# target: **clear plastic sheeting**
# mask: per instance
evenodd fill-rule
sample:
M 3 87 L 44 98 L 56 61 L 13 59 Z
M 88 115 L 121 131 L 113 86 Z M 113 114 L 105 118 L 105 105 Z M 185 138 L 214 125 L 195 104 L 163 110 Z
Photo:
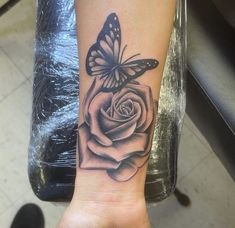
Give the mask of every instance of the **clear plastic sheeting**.
M 158 113 L 156 117 L 156 125 L 154 131 L 154 137 L 150 156 L 145 187 L 145 193 L 146 199 L 150 202 L 154 202 L 162 200 L 168 196 L 174 191 L 177 177 L 177 158 L 180 135 L 185 109 L 185 101 L 186 97 L 185 90 L 185 74 L 186 40 L 186 2 L 183 0 L 178 0 L 174 24 L 169 47 L 168 53 L 164 70 L 160 94 Z
M 78 98 L 79 90 L 79 62 L 77 50 L 76 21 L 74 3 L 73 1 L 60 0 L 55 1 L 43 0 L 38 0 L 37 5 L 36 43 L 34 72 L 32 124 L 31 137 L 29 149 L 29 177 L 33 190 L 38 197 L 43 200 L 54 201 L 62 201 L 69 200 L 72 196 L 73 192 L 76 167 L 76 149 L 77 127 L 79 108 L 79 102 Z M 177 9 L 172 37 L 163 78 L 157 118 L 157 123 L 155 127 L 154 136 L 145 189 L 147 201 L 154 202 L 166 198 L 174 189 L 176 181 L 177 165 L 177 153 L 180 133 L 185 107 L 184 72 L 185 65 L 184 61 L 185 55 L 185 0 L 179 0 L 177 3 Z

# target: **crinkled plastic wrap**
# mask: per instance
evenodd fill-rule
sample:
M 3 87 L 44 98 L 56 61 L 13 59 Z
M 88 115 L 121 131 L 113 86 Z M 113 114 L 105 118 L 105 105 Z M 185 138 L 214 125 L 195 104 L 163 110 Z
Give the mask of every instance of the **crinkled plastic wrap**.
M 179 141 L 183 118 L 185 111 L 185 101 L 186 97 L 185 90 L 185 69 L 186 65 L 185 61 L 186 55 L 186 0 L 178 0 L 173 30 L 172 33 L 166 62 L 164 70 L 160 94 L 158 113 L 156 117 L 156 125 L 154 131 L 154 137 L 150 156 L 145 187 L 145 195 L 148 202 L 154 202 L 162 200 L 168 196 L 175 190 L 175 188 L 177 177 L 177 160 Z
M 79 95 L 79 62 L 77 50 L 76 23 L 74 1 L 60 0 L 55 1 L 45 0 L 38 0 L 37 5 L 37 16 L 35 62 L 34 71 L 32 124 L 31 137 L 29 149 L 29 166 L 28 166 L 30 182 L 34 192 L 41 200 L 56 201 L 63 201 L 71 199 L 73 192 L 76 167 L 76 141 L 79 106 L 78 93 Z M 149 164 L 145 189 L 146 194 L 146 199 L 151 202 L 155 202 L 166 198 L 174 189 L 176 181 L 177 165 L 177 153 L 180 133 L 185 107 L 184 75 L 185 61 L 185 0 L 179 0 L 177 3 L 177 9 L 174 26 L 162 83 L 157 120 L 154 132 L 154 139 Z

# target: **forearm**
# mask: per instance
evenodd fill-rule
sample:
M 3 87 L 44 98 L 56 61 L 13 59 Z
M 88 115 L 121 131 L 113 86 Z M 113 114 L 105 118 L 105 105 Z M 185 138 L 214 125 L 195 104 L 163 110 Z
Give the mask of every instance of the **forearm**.
M 75 191 L 72 206 L 74 208 L 96 212 L 111 218 L 115 221 L 120 216 L 132 216 L 133 221 L 140 219 L 138 214 L 142 213 L 142 222 L 148 225 L 144 197 L 144 185 L 149 154 L 151 145 L 154 122 L 159 96 L 160 85 L 171 32 L 175 8 L 175 0 L 160 1 L 152 0 L 145 1 L 139 0 L 121 0 L 117 1 L 99 0 L 77 0 L 77 4 L 80 70 L 80 105 L 78 138 L 78 164 Z M 117 216 L 115 210 L 120 210 Z

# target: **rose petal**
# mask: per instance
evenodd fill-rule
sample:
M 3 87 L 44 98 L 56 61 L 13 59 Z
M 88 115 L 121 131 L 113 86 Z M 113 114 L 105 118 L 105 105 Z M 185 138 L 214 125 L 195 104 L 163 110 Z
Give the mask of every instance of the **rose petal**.
M 100 92 L 93 98 L 91 102 L 88 110 L 89 114 L 89 122 L 91 133 L 95 136 L 97 141 L 98 141 L 103 145 L 108 146 L 112 145 L 112 141 L 104 134 L 105 129 L 102 128 L 102 125 L 99 124 L 99 114 L 100 110 L 109 104 L 111 100 L 113 95 L 111 92 L 109 93 Z
M 136 102 L 133 104 L 136 110 L 136 113 L 133 118 L 125 123 L 118 126 L 104 133 L 113 141 L 116 141 L 121 140 L 127 138 L 133 134 L 136 129 L 138 119 L 140 118 L 141 114 L 140 105 Z
M 132 156 L 131 157 L 127 159 L 132 165 L 134 165 L 139 168 L 141 167 L 148 161 L 149 157 L 150 156 L 145 156 L 147 155 L 143 156 L 134 155 Z
M 122 140 L 131 136 L 134 132 L 136 128 L 136 121 L 135 122 L 131 121 L 132 122 L 128 122 L 113 129 L 106 132 L 104 133 L 113 141 L 117 141 Z M 136 118 L 132 120 L 136 120 L 137 118 Z
M 91 86 L 90 87 L 84 100 L 84 108 L 83 106 L 84 112 L 84 118 L 87 124 L 89 125 L 89 120 L 88 109 L 91 102 L 91 101 L 96 94 L 100 91 L 103 83 L 101 79 L 100 81 L 98 78 L 95 78 L 93 81 Z
M 117 104 L 117 101 L 126 94 L 132 92 L 136 93 L 134 92 L 136 91 L 130 88 L 125 87 L 123 88 L 119 91 L 115 93 L 112 101 L 112 106 L 116 105 L 115 106 L 117 107 L 121 104 Z
M 112 117 L 107 114 L 109 113 L 106 113 L 102 108 L 100 111 L 100 116 L 99 120 L 100 124 L 105 131 L 108 131 L 121 125 L 128 122 L 134 122 L 136 121 L 132 119 L 135 119 L 136 115 L 131 116 L 130 118 L 124 119 L 115 119 Z
M 149 158 L 149 156 L 145 156 L 143 157 L 136 155 L 135 155 L 128 158 L 122 162 L 120 166 L 116 169 L 113 169 L 107 170 L 108 175 L 113 179 L 121 182 L 126 181 L 130 179 L 137 173 L 138 169 L 139 168 L 143 167 L 145 165 Z
M 155 124 L 155 120 L 154 118 L 151 124 L 150 124 L 148 136 L 148 141 L 147 146 L 145 150 L 146 151 L 141 152 L 136 155 L 138 155 L 142 157 L 145 156 L 151 152 L 152 144 L 153 137 Z M 155 108 L 154 110 L 154 117 L 155 115 Z
M 152 92 L 150 87 L 144 85 L 138 84 L 136 84 L 130 83 L 126 85 L 126 87 L 132 89 L 136 91 L 138 95 L 142 98 L 146 106 L 147 116 L 146 115 L 146 120 L 143 125 L 137 126 L 139 132 L 144 132 L 148 128 L 151 123 L 153 119 L 154 105 L 153 99 Z
M 120 95 L 118 96 L 115 94 L 112 100 L 116 99 L 117 103 L 116 105 L 118 106 L 124 102 L 129 99 L 133 101 L 134 102 L 138 103 L 140 106 L 140 110 L 142 114 L 138 121 L 137 128 L 141 129 L 140 128 L 145 124 L 147 116 L 147 109 L 146 105 L 143 100 L 142 97 L 137 94 L 137 91 L 132 91 L 132 89 L 126 88 L 124 88 L 120 93 Z M 124 95 L 123 92 L 123 91 L 125 91 Z M 144 132 L 143 130 L 142 132 Z
M 138 169 L 138 168 L 130 163 L 122 163 L 119 167 L 119 168 L 114 170 L 114 169 L 107 170 L 108 175 L 113 179 L 117 181 L 123 182 L 128 180 L 130 179 L 137 173 Z
M 115 105 L 114 103 L 114 108 L 113 118 L 118 119 L 125 119 L 130 117 L 134 114 L 133 101 L 129 99 L 125 101 L 120 105 L 126 106 L 129 108 L 129 112 L 127 113 L 123 113 L 120 109 L 122 108 L 120 107 L 121 106 L 117 107 Z
M 107 147 L 100 144 L 93 138 L 91 136 L 91 138 L 88 142 L 88 148 L 94 153 L 102 157 L 106 157 L 118 161 L 118 162 L 123 160 L 135 153 L 144 153 L 146 147 L 148 142 L 146 133 L 134 133 L 132 136 L 126 139 L 119 141 L 114 141 L 112 145 Z
M 79 154 L 79 167 L 85 169 L 105 169 L 103 170 L 110 169 L 116 169 L 119 167 L 120 163 L 101 157 L 91 152 L 87 146 L 87 143 L 91 136 L 91 135 L 89 132 L 89 128 L 87 124 L 85 123 L 84 123 L 78 128 L 79 134 L 78 150 Z

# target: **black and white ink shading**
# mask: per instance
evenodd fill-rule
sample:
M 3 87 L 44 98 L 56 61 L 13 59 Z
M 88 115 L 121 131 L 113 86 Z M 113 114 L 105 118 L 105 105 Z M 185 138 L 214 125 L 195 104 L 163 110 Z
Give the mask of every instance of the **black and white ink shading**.
M 84 121 L 79 127 L 79 141 L 78 145 L 79 159 L 79 167 L 83 169 L 94 170 L 104 170 L 113 179 L 117 181 L 126 181 L 132 178 L 143 165 L 147 162 L 151 146 L 154 117 L 154 105 L 151 88 L 136 81 L 135 79 L 143 74 L 147 71 L 158 67 L 158 61 L 154 59 L 143 59 L 133 60 L 138 54 L 132 56 L 123 61 L 124 53 L 127 46 L 121 47 L 121 30 L 119 20 L 116 14 L 112 13 L 108 17 L 101 31 L 98 36 L 96 43 L 92 45 L 88 52 L 86 62 L 86 69 L 88 74 L 94 77 L 93 82 L 86 95 L 83 106 L 84 114 Z
M 130 61 L 135 57 L 141 54 L 134 55 L 127 59 L 123 61 L 123 56 L 127 46 L 126 44 L 121 51 L 121 30 L 119 21 L 117 16 L 114 12 L 108 16 L 108 17 L 99 35 L 95 44 L 89 49 L 86 61 L 86 67 L 87 73 L 91 76 L 98 76 L 102 79 L 104 79 L 103 88 L 102 86 L 103 91 L 116 91 L 125 86 L 130 81 L 135 79 L 143 74 L 148 70 L 155 69 L 158 65 L 158 61 L 154 59 L 142 59 Z

